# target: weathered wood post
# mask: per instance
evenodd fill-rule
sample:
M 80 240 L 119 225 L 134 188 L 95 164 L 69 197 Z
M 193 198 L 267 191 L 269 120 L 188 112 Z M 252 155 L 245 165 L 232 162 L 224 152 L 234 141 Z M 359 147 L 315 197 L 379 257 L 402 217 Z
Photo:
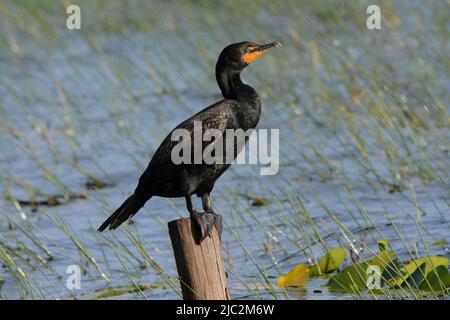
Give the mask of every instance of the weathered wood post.
M 230 300 L 227 284 L 227 281 L 221 249 L 221 242 L 217 231 L 214 227 L 211 236 L 207 237 L 199 244 L 200 231 L 193 221 L 190 218 L 186 218 L 168 222 L 169 232 L 175 257 L 176 263 L 184 300 Z

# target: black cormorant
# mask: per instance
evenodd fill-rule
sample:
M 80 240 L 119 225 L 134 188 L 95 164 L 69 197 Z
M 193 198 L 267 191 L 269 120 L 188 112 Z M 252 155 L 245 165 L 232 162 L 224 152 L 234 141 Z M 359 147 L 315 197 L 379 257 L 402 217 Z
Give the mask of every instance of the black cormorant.
M 219 163 L 208 164 L 204 162 L 198 164 L 190 163 L 175 164 L 172 158 L 172 148 L 180 142 L 171 140 L 173 130 L 163 141 L 153 156 L 148 166 L 140 178 L 134 193 L 102 224 L 98 230 L 102 231 L 109 227 L 110 230 L 115 229 L 139 211 L 152 196 L 171 197 L 185 197 L 188 210 L 192 219 L 199 225 L 201 232 L 200 242 L 209 234 L 215 225 L 221 235 L 222 225 L 221 216 L 212 211 L 210 195 L 216 181 L 230 165 L 229 163 Z M 202 130 L 211 129 L 218 129 L 225 137 L 227 129 L 239 129 L 246 130 L 255 128 L 259 121 L 261 110 L 261 105 L 259 97 L 255 89 L 241 81 L 240 74 L 243 69 L 253 61 L 273 48 L 282 46 L 278 41 L 261 46 L 251 42 L 240 42 L 228 46 L 221 52 L 215 70 L 217 82 L 223 95 L 224 99 L 206 108 L 178 125 L 175 129 L 185 129 L 192 134 L 194 130 L 194 121 L 201 121 Z M 204 212 L 200 213 L 195 210 L 191 197 L 194 193 L 201 198 Z M 235 143 L 234 158 L 240 150 Z M 203 147 L 207 146 L 203 142 Z

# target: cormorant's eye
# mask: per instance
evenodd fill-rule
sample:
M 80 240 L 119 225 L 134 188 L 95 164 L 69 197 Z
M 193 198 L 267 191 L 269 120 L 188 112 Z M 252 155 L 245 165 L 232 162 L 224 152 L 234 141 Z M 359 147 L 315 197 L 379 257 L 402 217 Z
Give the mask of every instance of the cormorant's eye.
M 251 51 L 249 47 L 247 47 L 243 50 L 247 53 L 250 53 Z

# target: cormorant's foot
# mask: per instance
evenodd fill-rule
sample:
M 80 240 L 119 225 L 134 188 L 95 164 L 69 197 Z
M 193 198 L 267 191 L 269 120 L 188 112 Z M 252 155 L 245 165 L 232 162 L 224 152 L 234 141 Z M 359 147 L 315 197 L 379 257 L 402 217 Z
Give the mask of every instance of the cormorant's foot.
M 208 214 L 210 214 L 214 216 L 215 217 L 215 221 L 214 226 L 215 226 L 218 233 L 220 240 L 221 238 L 223 226 L 222 215 L 216 213 L 212 211 L 208 211 Z
M 195 211 L 195 212 L 191 213 L 190 215 L 191 217 L 196 223 L 199 226 L 201 234 L 200 237 L 200 242 L 202 242 L 206 237 L 211 235 L 212 228 L 214 227 L 216 219 L 216 215 L 209 213 L 201 213 Z

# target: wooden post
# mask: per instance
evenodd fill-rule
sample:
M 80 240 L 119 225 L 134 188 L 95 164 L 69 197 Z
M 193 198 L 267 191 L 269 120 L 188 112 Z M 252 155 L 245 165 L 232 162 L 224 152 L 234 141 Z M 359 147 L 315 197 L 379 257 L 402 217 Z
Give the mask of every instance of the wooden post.
M 221 242 L 216 229 L 214 227 L 210 238 L 208 235 L 199 245 L 200 229 L 190 218 L 185 218 L 169 222 L 168 227 L 174 253 L 184 301 L 185 300 L 230 300 L 227 284 L 223 258 L 221 251 Z

